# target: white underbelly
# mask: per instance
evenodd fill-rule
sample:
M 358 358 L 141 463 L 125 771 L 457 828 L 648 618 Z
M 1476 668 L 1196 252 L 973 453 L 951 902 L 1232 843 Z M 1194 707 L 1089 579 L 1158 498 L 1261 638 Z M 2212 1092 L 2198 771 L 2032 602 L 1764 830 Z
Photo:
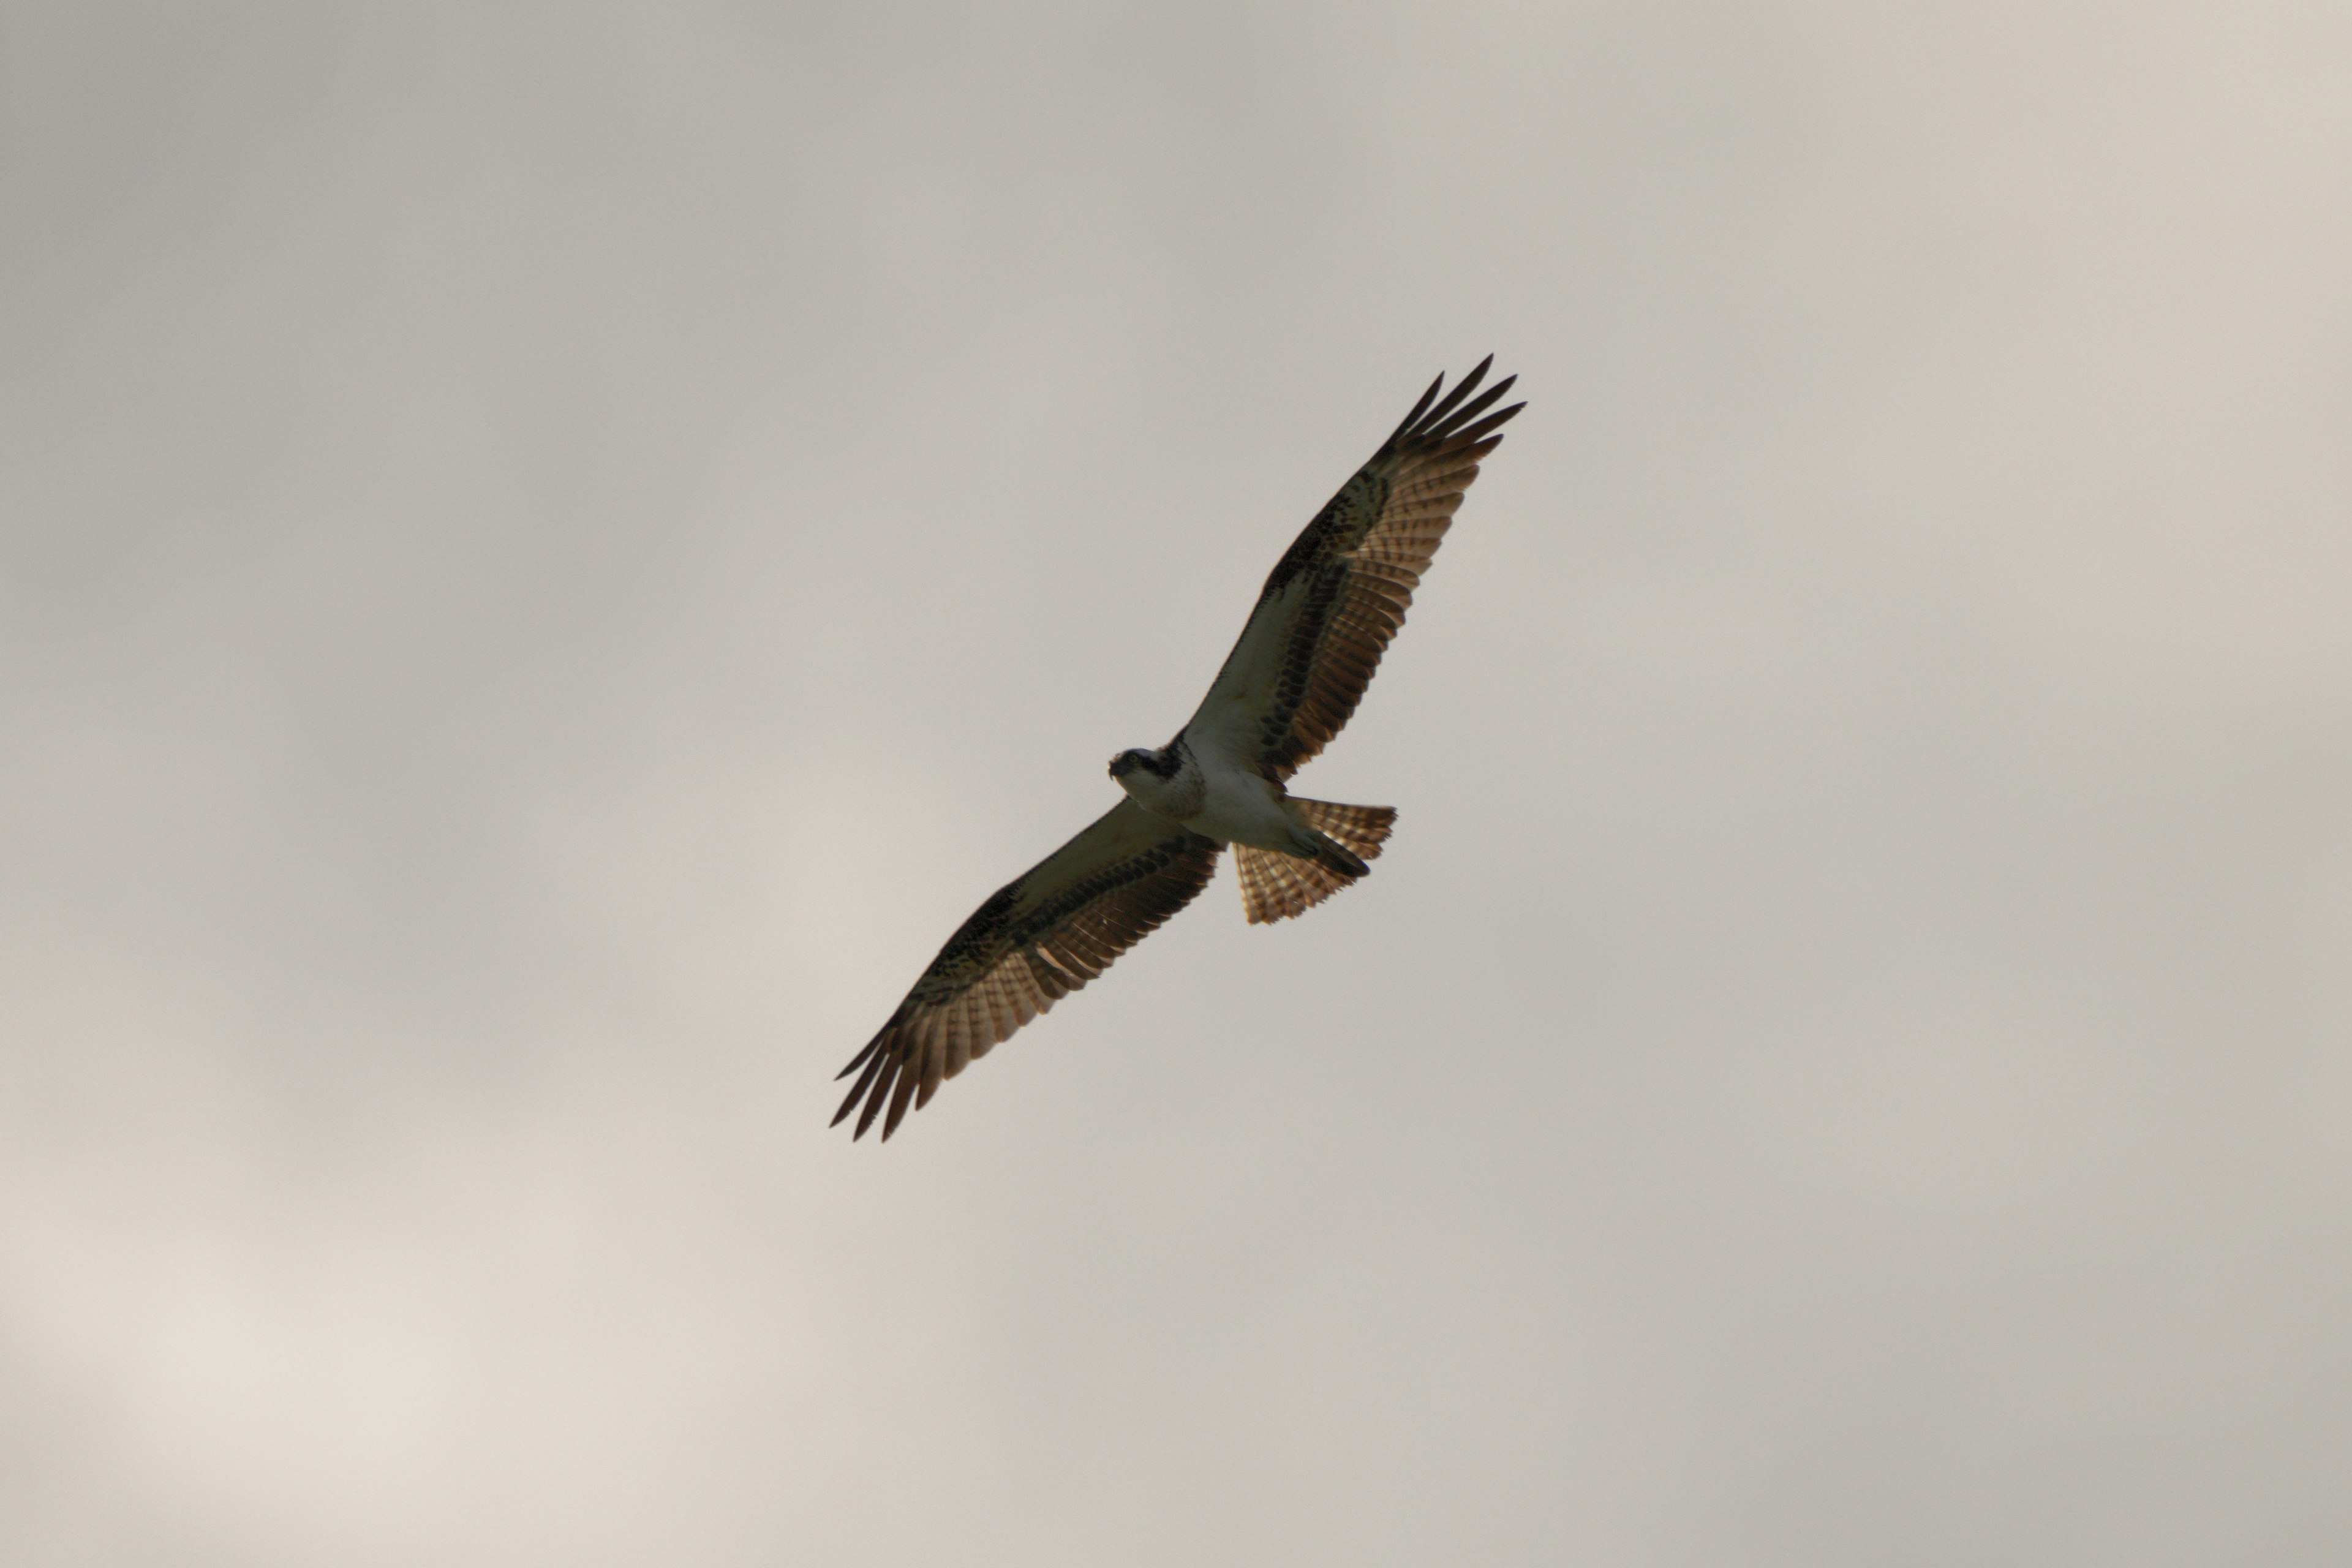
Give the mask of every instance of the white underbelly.
M 1297 833 L 1284 809 L 1279 787 L 1259 775 L 1234 771 L 1218 770 L 1205 773 L 1203 800 L 1200 811 L 1185 822 L 1193 831 L 1225 843 L 1238 843 L 1257 847 L 1290 850 Z

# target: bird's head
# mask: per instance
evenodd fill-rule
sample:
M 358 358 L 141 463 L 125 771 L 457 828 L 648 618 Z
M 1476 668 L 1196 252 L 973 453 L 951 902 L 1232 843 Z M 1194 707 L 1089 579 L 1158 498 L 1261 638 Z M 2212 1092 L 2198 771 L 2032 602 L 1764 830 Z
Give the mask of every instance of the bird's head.
M 1184 770 L 1185 761 L 1174 743 L 1163 750 L 1132 748 L 1111 759 L 1108 769 L 1110 775 L 1130 797 L 1155 810 L 1165 810 L 1170 804 L 1169 791 Z
M 1162 777 L 1173 770 L 1167 767 L 1168 759 L 1165 753 L 1146 748 L 1131 748 L 1119 753 L 1111 760 L 1108 765 L 1109 777 L 1117 781 L 1139 771 Z

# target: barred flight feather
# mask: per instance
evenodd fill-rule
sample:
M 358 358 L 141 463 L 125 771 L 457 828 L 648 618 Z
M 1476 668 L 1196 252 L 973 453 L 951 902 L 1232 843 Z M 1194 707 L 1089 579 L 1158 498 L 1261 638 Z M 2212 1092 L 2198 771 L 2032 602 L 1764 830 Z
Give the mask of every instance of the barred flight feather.
M 861 1137 L 880 1116 L 886 1141 L 910 1110 L 925 1105 L 943 1082 L 1092 978 L 1198 894 L 1213 872 L 1220 845 L 1124 800 L 1053 855 L 986 901 L 949 941 L 885 1026 L 839 1076 L 859 1075 L 833 1120 L 836 1125 L 858 1109 L 856 1135 Z

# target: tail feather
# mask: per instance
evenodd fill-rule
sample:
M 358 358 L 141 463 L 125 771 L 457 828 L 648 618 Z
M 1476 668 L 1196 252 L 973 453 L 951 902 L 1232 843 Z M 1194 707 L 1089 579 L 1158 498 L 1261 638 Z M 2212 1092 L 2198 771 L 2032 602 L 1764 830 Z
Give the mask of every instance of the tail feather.
M 1315 858 L 1240 845 L 1234 845 L 1246 918 L 1252 923 L 1265 923 L 1298 915 L 1369 872 L 1365 862 L 1377 858 L 1396 817 L 1394 808 L 1340 805 L 1294 797 L 1287 801 L 1316 840 Z
M 1330 837 L 1365 861 L 1377 858 L 1383 843 L 1391 834 L 1397 814 L 1392 807 L 1342 805 L 1291 796 L 1287 802 L 1308 826 Z

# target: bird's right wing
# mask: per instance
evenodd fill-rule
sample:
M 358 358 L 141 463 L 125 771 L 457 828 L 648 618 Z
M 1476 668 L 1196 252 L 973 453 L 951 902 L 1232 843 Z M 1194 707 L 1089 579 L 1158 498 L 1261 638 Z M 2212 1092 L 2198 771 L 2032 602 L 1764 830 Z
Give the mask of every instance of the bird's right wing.
M 987 900 L 951 937 L 884 1026 L 839 1075 L 861 1074 L 833 1120 L 836 1125 L 863 1101 L 854 1136 L 862 1137 L 887 1105 L 882 1137 L 887 1140 L 909 1108 L 925 1105 L 941 1082 L 1108 967 L 1122 953 L 1196 896 L 1213 875 L 1220 845 L 1125 798 L 1045 860 Z
M 1492 362 L 1489 355 L 1441 400 L 1442 377 L 1429 388 L 1390 437 L 1299 534 L 1269 576 L 1255 611 L 1203 702 L 1181 732 L 1197 754 L 1212 754 L 1282 782 L 1328 744 L 1352 715 L 1483 458 L 1502 440 L 1497 431 L 1524 404 L 1487 412 L 1515 384 L 1510 376 L 1472 399 Z

